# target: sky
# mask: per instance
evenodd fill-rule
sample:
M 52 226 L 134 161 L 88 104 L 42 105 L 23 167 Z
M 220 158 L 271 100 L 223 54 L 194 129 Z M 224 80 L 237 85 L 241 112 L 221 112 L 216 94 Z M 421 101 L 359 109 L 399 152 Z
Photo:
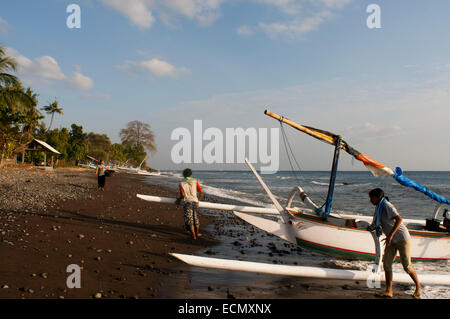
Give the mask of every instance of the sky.
M 39 105 L 43 106 L 57 98 L 65 115 L 55 116 L 54 127 L 69 127 L 73 122 L 82 125 L 85 131 L 108 134 L 113 142 L 120 142 L 119 132 L 129 121 L 138 120 L 149 124 L 156 135 L 157 152 L 148 156 L 147 163 L 157 169 L 181 169 L 187 166 L 197 169 L 247 169 L 243 163 L 175 163 L 171 154 L 178 141 L 170 139 L 175 129 L 184 128 L 194 134 L 194 120 L 201 120 L 203 128 L 219 128 L 225 134 L 227 128 L 278 128 L 278 122 L 264 115 L 265 108 L 300 123 L 340 134 L 350 145 L 390 167 L 400 166 L 405 170 L 450 170 L 450 124 L 450 43 L 447 39 L 450 29 L 450 2 L 443 0 L 426 1 L 414 0 L 163 0 L 81 0 L 77 1 L 51 0 L 33 1 L 18 0 L 5 2 L 0 13 L 0 42 L 19 65 L 17 74 L 24 83 L 39 92 Z M 286 132 L 298 160 L 304 170 L 329 170 L 334 148 L 287 127 Z M 80 6 L 81 28 L 68 28 L 67 19 L 71 13 L 66 11 L 70 3 Z M 380 28 L 368 28 L 367 19 L 373 13 L 366 10 L 371 3 L 380 7 Z M 342 170 L 360 170 L 365 168 L 344 155 L 339 163 Z M 278 142 L 280 169 L 290 169 L 281 137 Z

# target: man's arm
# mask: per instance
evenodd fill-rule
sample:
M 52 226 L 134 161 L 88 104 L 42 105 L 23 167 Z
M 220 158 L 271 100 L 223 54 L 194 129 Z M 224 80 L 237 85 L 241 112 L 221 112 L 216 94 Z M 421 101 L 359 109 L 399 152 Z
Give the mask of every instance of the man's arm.
M 393 228 L 392 229 L 391 233 L 387 235 L 385 241 L 386 239 L 386 246 L 389 246 L 391 242 L 391 241 L 395 234 L 398 230 L 400 226 L 402 221 L 402 217 L 399 215 L 397 215 L 393 218 L 395 219 L 395 223 Z
M 176 205 L 180 205 L 181 201 L 182 200 L 184 196 L 183 197 L 183 192 L 181 187 L 179 187 L 179 194 L 175 202 Z
M 196 184 L 197 190 L 199 193 L 198 199 L 200 202 L 202 198 L 204 194 L 204 193 L 199 183 L 198 184 L 198 180 Z

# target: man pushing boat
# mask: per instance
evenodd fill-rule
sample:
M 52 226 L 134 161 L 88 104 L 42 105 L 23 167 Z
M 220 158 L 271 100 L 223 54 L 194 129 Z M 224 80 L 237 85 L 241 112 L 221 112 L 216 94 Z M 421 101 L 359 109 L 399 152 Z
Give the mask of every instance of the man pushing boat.
M 180 193 L 175 203 L 178 205 L 180 204 L 182 199 L 184 199 L 184 220 L 186 229 L 192 233 L 194 240 L 203 235 L 199 233 L 199 224 L 198 212 L 199 202 L 203 196 L 203 191 L 200 185 L 196 179 L 192 177 L 192 170 L 188 168 L 183 171 L 184 180 L 179 184 L 179 189 Z M 197 198 L 197 191 L 200 194 Z
M 416 285 L 416 289 L 413 295 L 414 298 L 419 299 L 421 294 L 422 289 L 415 271 L 411 262 L 410 246 L 411 238 L 408 230 L 402 222 L 402 219 L 394 206 L 385 195 L 382 189 L 376 188 L 369 192 L 370 202 L 376 206 L 373 221 L 368 230 L 375 230 L 379 238 L 382 232 L 386 235 L 385 242 L 385 250 L 383 260 L 383 265 L 385 273 L 386 283 L 386 288 L 384 292 L 378 292 L 376 296 L 393 298 L 392 281 L 393 276 L 392 271 L 392 265 L 396 257 L 397 251 L 399 252 L 401 262 L 406 273 L 408 273 Z

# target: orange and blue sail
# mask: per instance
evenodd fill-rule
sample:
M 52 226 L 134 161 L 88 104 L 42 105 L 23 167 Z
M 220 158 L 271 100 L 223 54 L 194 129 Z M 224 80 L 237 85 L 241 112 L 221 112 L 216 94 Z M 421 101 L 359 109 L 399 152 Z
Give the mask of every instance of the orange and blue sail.
M 363 163 L 366 167 L 375 177 L 382 176 L 391 176 L 401 185 L 412 188 L 424 194 L 434 200 L 442 204 L 446 204 L 450 205 L 450 201 L 443 196 L 438 194 L 434 191 L 404 176 L 402 172 L 401 168 L 397 167 L 395 171 L 381 163 L 360 152 L 353 148 L 345 141 L 340 136 L 330 132 L 298 124 L 288 119 L 266 110 L 265 114 L 291 126 L 307 134 L 332 145 L 337 146 L 340 144 L 340 148 L 344 150 L 355 158 Z
M 443 196 L 428 188 L 404 176 L 401 168 L 397 167 L 395 171 L 381 163 L 380 163 L 375 160 L 351 147 L 348 143 L 343 140 L 340 140 L 341 148 L 358 160 L 362 162 L 371 173 L 376 177 L 381 175 L 386 176 L 391 176 L 401 185 L 412 188 L 424 194 L 430 198 L 442 204 L 450 205 L 450 201 Z M 330 141 L 338 141 L 338 136 L 332 133 L 307 127 L 310 131 L 320 132 L 320 135 L 312 135 L 331 144 L 335 143 Z M 321 138 L 326 135 L 328 138 Z
M 394 176 L 393 176 L 396 180 L 397 182 L 404 186 L 413 188 L 414 189 L 424 194 L 434 200 L 442 204 L 445 204 L 450 205 L 450 201 L 443 196 L 438 194 L 434 191 L 426 187 L 421 185 L 415 181 L 412 180 L 404 176 L 402 171 L 400 167 L 397 167 L 395 170 Z

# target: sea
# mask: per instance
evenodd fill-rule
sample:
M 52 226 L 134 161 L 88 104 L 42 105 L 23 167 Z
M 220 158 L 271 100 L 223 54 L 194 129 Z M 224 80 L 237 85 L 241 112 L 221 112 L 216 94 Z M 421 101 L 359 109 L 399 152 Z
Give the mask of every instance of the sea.
M 270 235 L 242 221 L 238 223 L 232 213 L 221 211 L 202 212 L 221 220 L 209 231 L 213 231 L 222 243 L 210 251 L 200 251 L 196 254 L 213 257 L 306 266 L 332 266 L 337 268 L 366 270 L 371 262 L 340 260 L 302 249 L 275 236 Z M 373 216 L 374 207 L 369 201 L 368 192 L 374 188 L 382 188 L 403 218 L 414 219 L 432 218 L 437 203 L 420 193 L 399 184 L 392 178 L 375 178 L 367 171 L 339 171 L 337 177 L 333 205 L 333 212 L 344 214 Z M 253 206 L 274 207 L 251 171 L 209 171 L 194 171 L 194 176 L 200 183 L 206 195 L 206 200 L 224 203 Z M 274 174 L 260 175 L 281 204 L 285 203 L 294 187 L 301 186 L 315 203 L 321 206 L 327 197 L 330 171 L 280 171 Z M 405 171 L 404 175 L 450 199 L 450 171 Z M 159 177 L 148 177 L 147 182 L 176 190 L 183 176 L 180 171 L 163 171 Z M 442 262 L 418 262 L 413 264 L 420 277 L 421 273 L 450 275 L 448 261 Z M 450 298 L 450 286 L 425 286 L 422 298 Z M 255 280 L 251 274 L 226 274 L 213 279 L 217 282 L 229 283 L 235 281 L 243 282 Z M 405 293 L 413 294 L 414 284 L 404 286 Z M 403 272 L 401 264 L 395 263 L 393 272 Z M 302 207 L 302 203 L 298 199 L 292 206 Z

